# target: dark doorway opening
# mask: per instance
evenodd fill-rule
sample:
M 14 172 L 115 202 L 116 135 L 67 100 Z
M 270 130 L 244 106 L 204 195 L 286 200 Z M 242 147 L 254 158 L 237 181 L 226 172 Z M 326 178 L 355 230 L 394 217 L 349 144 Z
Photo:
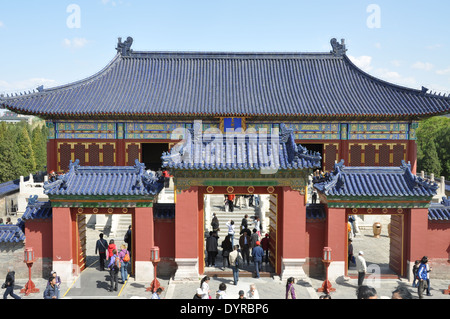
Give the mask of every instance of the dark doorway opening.
M 167 152 L 169 149 L 169 143 L 141 143 L 142 155 L 142 161 L 145 165 L 146 169 L 149 169 L 153 171 L 158 171 L 162 164 L 161 159 L 163 152 Z

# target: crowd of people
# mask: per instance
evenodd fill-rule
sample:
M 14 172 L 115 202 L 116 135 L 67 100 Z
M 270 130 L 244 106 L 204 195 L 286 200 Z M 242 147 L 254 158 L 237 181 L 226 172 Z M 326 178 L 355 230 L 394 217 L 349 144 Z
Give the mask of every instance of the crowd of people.
M 242 220 L 238 231 L 234 222 L 230 220 L 226 222 L 227 234 L 225 238 L 220 245 L 222 252 L 223 268 L 232 268 L 236 285 L 238 280 L 238 273 L 245 265 L 250 266 L 250 262 L 254 264 L 254 274 L 256 278 L 260 278 L 260 273 L 263 262 L 269 263 L 269 235 L 267 232 L 263 237 L 261 233 L 261 223 L 259 218 L 255 217 L 252 231 L 249 227 L 248 214 L 246 214 Z M 219 227 L 219 220 L 214 212 L 211 224 L 212 229 L 206 239 L 206 248 L 207 254 L 206 267 L 216 266 L 216 258 L 219 252 L 219 239 L 218 235 Z

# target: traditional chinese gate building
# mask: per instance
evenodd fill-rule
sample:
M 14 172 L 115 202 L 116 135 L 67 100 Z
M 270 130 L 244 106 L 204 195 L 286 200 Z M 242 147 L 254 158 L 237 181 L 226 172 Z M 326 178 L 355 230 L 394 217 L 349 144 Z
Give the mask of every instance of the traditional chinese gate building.
M 415 174 L 417 161 L 415 134 L 419 119 L 450 112 L 450 98 L 420 90 L 410 89 L 382 81 L 360 70 L 347 58 L 345 44 L 332 40 L 332 51 L 323 53 L 144 52 L 131 51 L 131 41 L 117 45 L 117 54 L 103 70 L 83 80 L 54 88 L 40 88 L 35 92 L 0 98 L 1 105 L 16 113 L 34 115 L 45 119 L 49 130 L 47 163 L 48 171 L 66 171 L 56 191 L 49 186 L 53 223 L 62 224 L 61 229 L 53 225 L 52 257 L 54 264 L 79 263 L 75 254 L 79 242 L 66 236 L 75 220 L 87 212 L 101 211 L 133 214 L 133 219 L 144 218 L 140 226 L 152 229 L 155 216 L 151 206 L 158 189 L 152 187 L 148 194 L 104 195 L 81 188 L 69 196 L 63 185 L 70 186 L 77 171 L 92 177 L 102 174 L 123 176 L 142 167 L 136 161 L 155 171 L 162 165 L 161 156 L 173 175 L 177 191 L 173 232 L 158 233 L 158 242 L 170 243 L 160 252 L 175 261 L 176 277 L 193 276 L 203 273 L 202 234 L 199 229 L 203 219 L 201 194 L 243 194 L 258 193 L 273 194 L 278 206 L 277 216 L 276 241 L 271 244 L 276 258 L 272 261 L 278 274 L 297 272 L 305 260 L 320 259 L 322 246 L 329 245 L 336 250 L 338 272 L 345 273 L 345 230 L 345 216 L 355 209 L 361 214 L 386 209 L 397 219 L 401 216 L 403 228 L 402 259 L 394 262 L 399 274 L 408 276 L 405 265 L 427 253 L 422 241 L 415 237 L 417 233 L 430 237 L 423 227 L 429 226 L 427 210 L 430 194 L 413 196 L 400 192 L 382 198 L 374 193 L 336 195 L 323 186 L 322 197 L 326 204 L 326 217 L 316 223 L 305 222 L 305 188 L 308 176 L 315 167 L 338 176 L 354 176 L 350 167 L 373 167 L 367 178 L 372 179 L 387 167 L 392 167 L 392 176 Z M 271 169 L 277 172 L 269 174 L 254 161 L 250 162 L 250 154 L 261 156 L 259 152 L 250 153 L 252 143 L 239 140 L 239 133 L 233 140 L 231 159 L 225 159 L 225 166 L 203 165 L 205 145 L 202 152 L 192 152 L 197 158 L 193 163 L 173 160 L 190 135 L 184 132 L 195 129 L 211 132 L 259 132 L 263 129 L 275 136 L 281 133 L 279 147 L 287 153 L 280 153 Z M 135 255 L 138 261 L 148 262 L 149 246 L 156 240 L 151 238 L 141 252 L 136 239 Z M 432 254 L 443 263 L 449 258 L 445 248 Z M 433 232 L 433 236 L 448 238 L 448 222 L 444 232 Z M 347 167 L 341 171 L 334 164 L 342 159 Z M 148 178 L 142 171 L 139 176 L 145 189 Z M 412 177 L 404 177 L 412 180 L 419 187 L 426 186 Z M 306 161 L 296 166 L 291 162 L 300 158 Z M 355 179 L 349 179 L 344 187 L 352 187 Z M 398 186 L 388 179 L 391 189 L 397 190 Z M 381 201 L 382 206 L 374 207 L 373 201 Z M 373 190 L 373 184 L 367 183 L 368 190 Z M 61 249 L 74 246 L 70 252 Z

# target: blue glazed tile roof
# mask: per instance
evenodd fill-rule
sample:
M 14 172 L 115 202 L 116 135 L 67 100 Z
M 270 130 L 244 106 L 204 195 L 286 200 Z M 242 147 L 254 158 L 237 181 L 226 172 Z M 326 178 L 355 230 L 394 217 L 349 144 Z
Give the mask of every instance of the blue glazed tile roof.
M 411 173 L 410 166 L 403 161 L 401 167 L 344 167 L 343 160 L 335 165 L 334 171 L 330 173 L 323 178 L 313 180 L 315 188 L 326 195 L 335 196 L 371 196 L 380 197 L 403 196 L 421 196 L 431 197 L 436 195 L 438 186 L 436 183 L 430 183 Z
M 51 202 L 49 201 L 42 202 L 37 200 L 37 196 L 36 195 L 34 196 L 30 196 L 29 201 L 28 199 L 28 204 L 22 218 L 25 222 L 27 220 L 38 219 L 47 219 L 52 217 L 52 209 Z
M 48 182 L 44 183 L 44 193 L 50 196 L 55 195 L 72 195 L 76 196 L 87 195 L 91 196 L 114 195 L 156 195 L 164 186 L 163 181 L 153 172 L 146 171 L 144 164 L 140 163 L 136 160 L 136 165 L 123 167 L 121 166 L 87 166 L 83 167 L 78 165 L 79 161 L 77 159 L 74 163 L 70 163 L 68 172 L 60 177 L 54 182 Z
M 0 196 L 4 196 L 14 192 L 16 192 L 20 190 L 20 185 L 19 180 L 13 180 L 15 181 L 10 181 L 0 184 Z
M 428 219 L 430 220 L 443 221 L 450 221 L 450 200 L 445 197 L 444 196 L 441 203 L 437 204 L 436 203 L 432 203 L 429 207 L 428 212 Z
M 26 240 L 25 239 L 25 234 L 24 234 L 20 225 L 0 225 L 0 242 L 11 243 L 15 243 Z
M 278 53 L 196 52 L 132 52 L 126 55 L 118 53 L 103 70 L 83 80 L 55 88 L 41 89 L 37 92 L 3 98 L 0 102 L 3 106 L 17 113 L 28 114 L 49 118 L 56 117 L 121 117 L 128 116 L 145 117 L 153 115 L 196 116 L 291 116 L 314 117 L 383 117 L 426 116 L 450 112 L 450 97 L 427 93 L 427 89 L 418 90 L 395 85 L 376 78 L 357 68 L 345 54 L 321 53 Z
M 262 169 L 273 170 L 271 169 L 279 170 L 311 168 L 320 166 L 321 157 L 319 153 L 309 151 L 300 145 L 296 145 L 292 129 L 288 129 L 282 122 L 279 135 L 265 136 L 258 134 L 237 134 L 231 138 L 225 134 L 216 140 L 206 135 L 201 136 L 201 125 L 195 120 L 193 129 L 187 129 L 185 143 L 180 147 L 175 147 L 171 149 L 170 153 L 164 152 L 161 158 L 163 162 L 162 166 L 172 169 L 207 170 L 257 170 Z

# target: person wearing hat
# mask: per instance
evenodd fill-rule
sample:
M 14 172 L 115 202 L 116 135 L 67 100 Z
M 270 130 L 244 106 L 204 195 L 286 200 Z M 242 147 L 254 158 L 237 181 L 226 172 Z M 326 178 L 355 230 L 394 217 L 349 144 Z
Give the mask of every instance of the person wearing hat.
M 356 259 L 356 266 L 358 273 L 358 287 L 362 286 L 365 276 L 367 269 L 366 261 L 365 260 L 363 251 L 359 251 L 358 256 Z
M 262 260 L 264 256 L 264 252 L 261 246 L 259 241 L 256 241 L 255 246 L 253 249 L 252 254 L 255 267 L 256 278 L 260 278 L 260 275 Z
M 239 293 L 239 298 L 237 299 L 246 299 L 245 294 L 243 290 L 240 290 Z

